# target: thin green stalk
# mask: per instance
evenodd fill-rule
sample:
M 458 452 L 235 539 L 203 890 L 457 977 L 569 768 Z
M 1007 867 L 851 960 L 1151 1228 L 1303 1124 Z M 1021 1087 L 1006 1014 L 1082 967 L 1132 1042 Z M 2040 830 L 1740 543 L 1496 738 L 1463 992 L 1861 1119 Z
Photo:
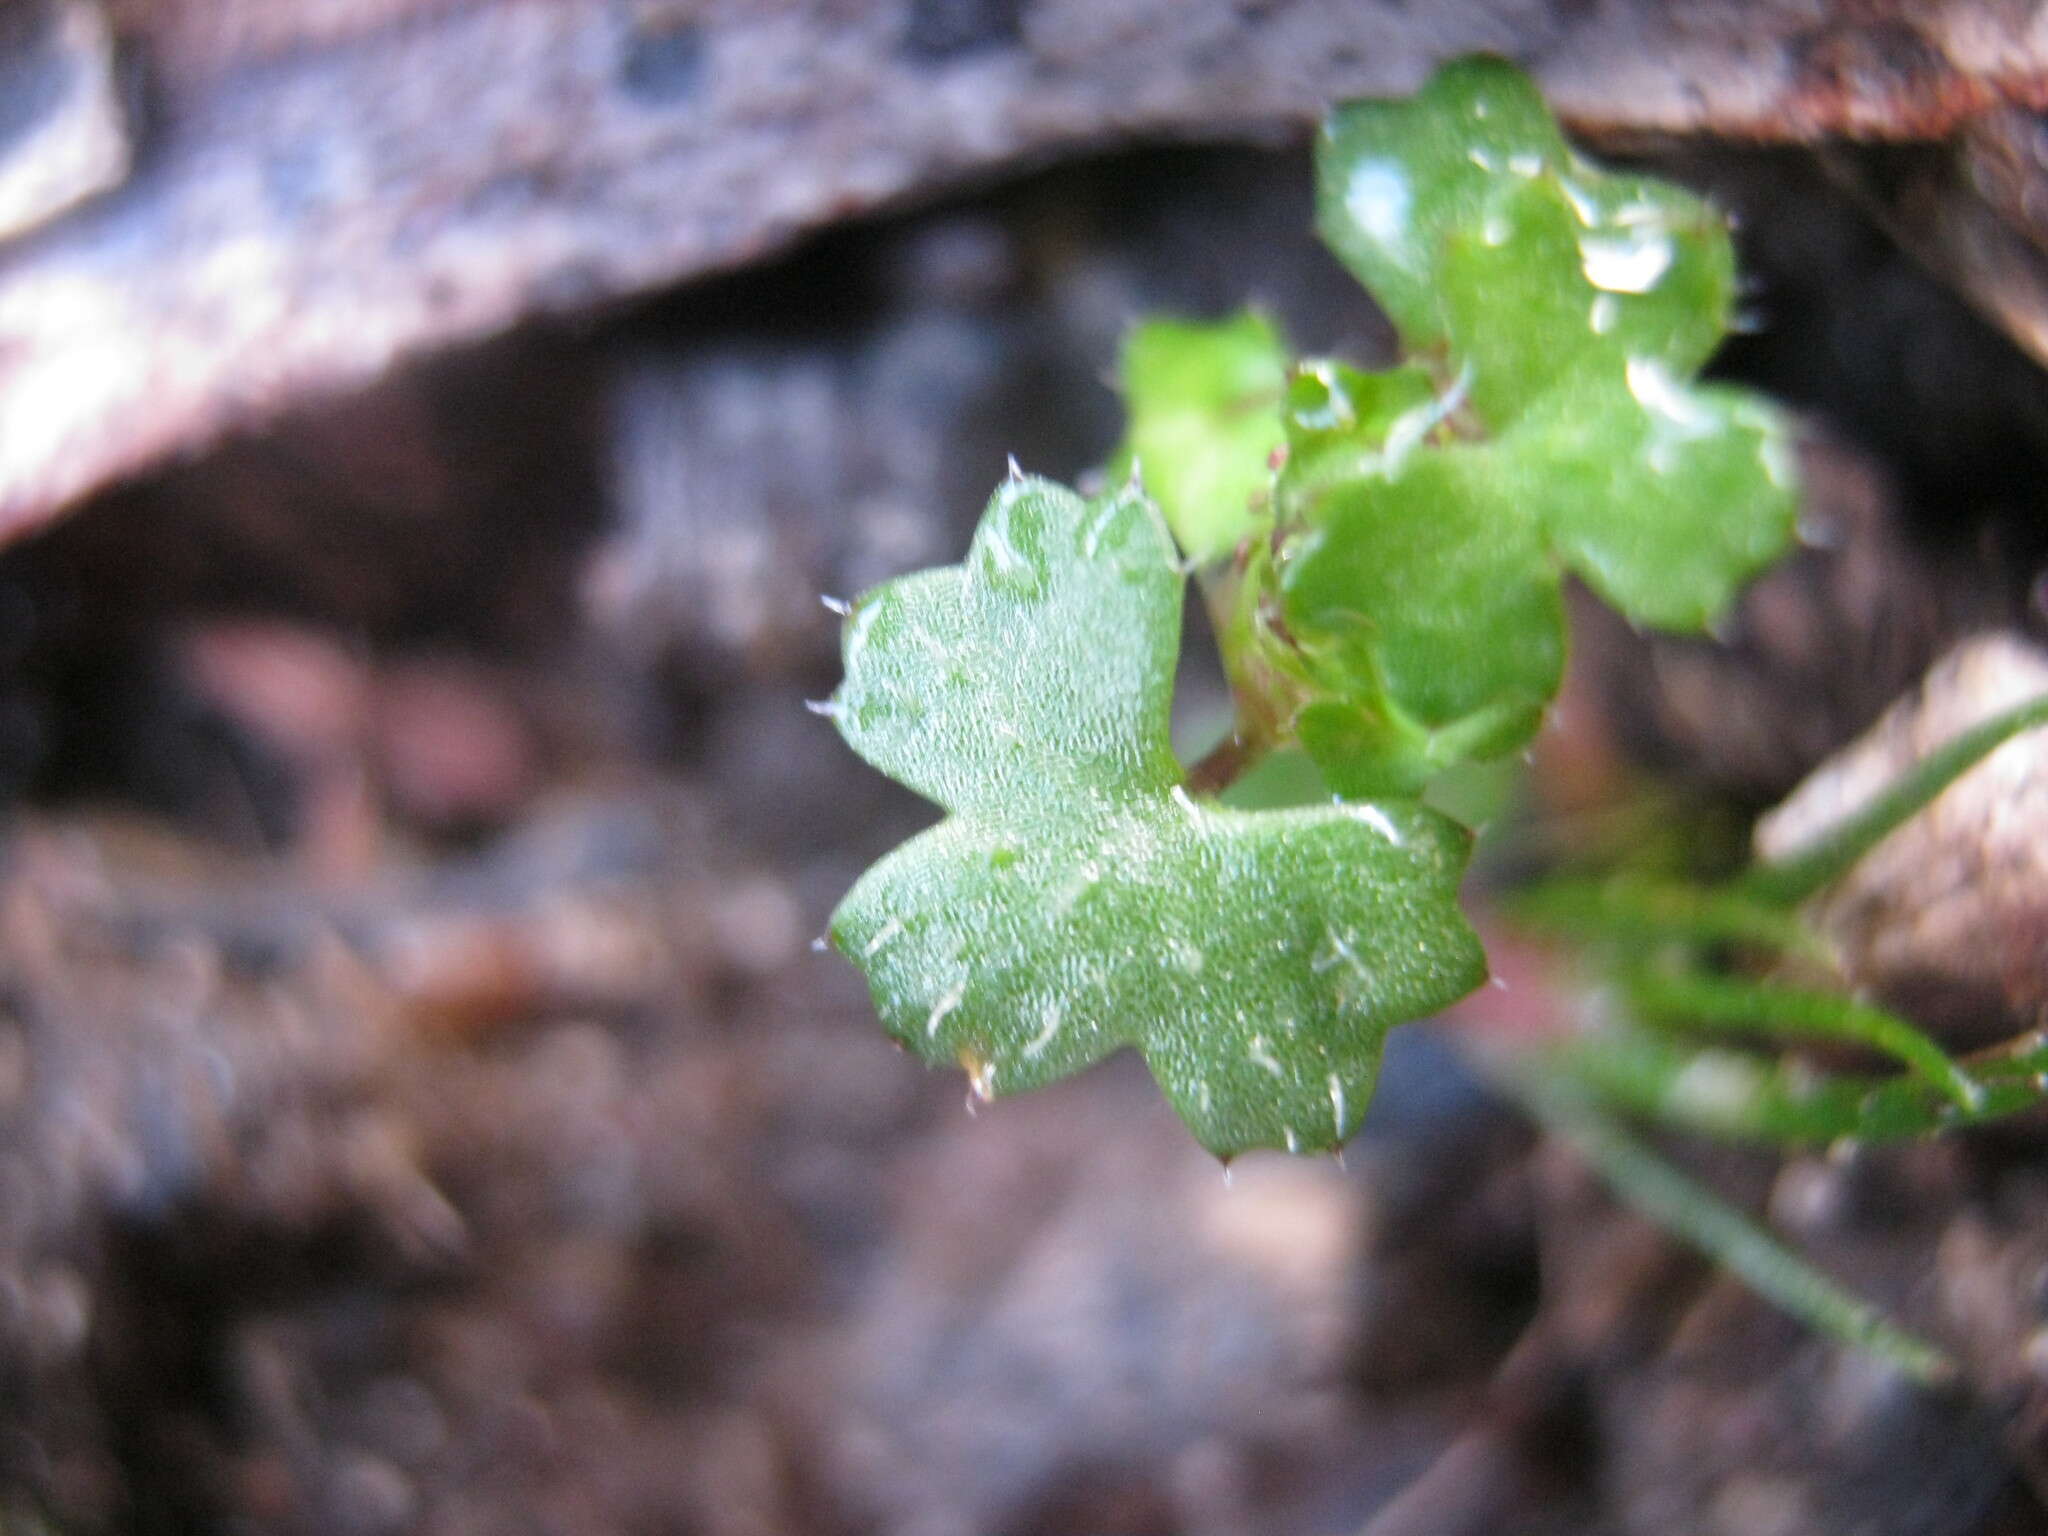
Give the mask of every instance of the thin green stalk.
M 1982 1091 L 1975 1106 L 1966 1110 L 1920 1076 L 1818 1075 L 1796 1063 L 1771 1061 L 1738 1051 L 1698 1047 L 1646 1029 L 1621 1027 L 1571 1037 L 1543 1052 L 1550 1066 L 1609 1103 L 1668 1124 L 1725 1139 L 1781 1147 L 1830 1145 L 1838 1141 L 1887 1142 L 1919 1137 L 1966 1125 L 1980 1124 L 2041 1105 L 2048 1086 L 2048 1034 L 2032 1033 L 2003 1047 L 1966 1058 L 1964 1065 Z
M 1776 954 L 1829 961 L 1827 946 L 1807 926 L 1781 906 L 1726 889 L 1616 875 L 1603 879 L 1551 879 L 1508 899 L 1506 909 L 1514 920 L 1536 930 L 1592 942 L 1680 942 L 1697 945 L 1736 944 Z
M 1790 907 L 1802 902 L 1837 880 L 1887 835 L 1925 807 L 1958 778 L 2009 739 L 2048 722 L 2048 698 L 2041 698 L 2008 710 L 1968 730 L 1928 755 L 1865 807 L 1801 851 L 1786 859 L 1756 866 L 1728 889 L 1756 900 Z
M 1687 1025 L 1716 1030 L 1744 1031 L 1780 1038 L 1824 1040 L 1861 1045 L 1899 1060 L 1967 1112 L 1980 1107 L 1986 1090 L 1935 1042 L 1897 1014 L 1836 994 L 1695 973 L 1668 974 L 1646 969 L 1629 974 L 1624 984 L 1635 1013 L 1647 1023 Z
M 1562 1076 L 1529 1058 L 1497 1069 L 1495 1078 L 1540 1125 L 1576 1150 L 1626 1203 L 1739 1276 L 1757 1293 L 1816 1330 L 1885 1359 L 1922 1384 L 1935 1385 L 1954 1377 L 1955 1366 L 1937 1347 L 1891 1324 L 1882 1313 L 1812 1267 L 1750 1218 L 1680 1172 L 1598 1110 Z

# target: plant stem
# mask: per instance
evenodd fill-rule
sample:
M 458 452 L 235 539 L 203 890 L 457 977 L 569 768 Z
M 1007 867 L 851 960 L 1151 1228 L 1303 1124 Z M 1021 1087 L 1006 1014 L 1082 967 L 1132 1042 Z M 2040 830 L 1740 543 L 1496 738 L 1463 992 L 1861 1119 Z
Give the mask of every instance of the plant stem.
M 1966 1110 L 1919 1076 L 1814 1075 L 1804 1069 L 1731 1050 L 1693 1047 L 1641 1028 L 1610 1028 L 1571 1038 L 1544 1051 L 1551 1068 L 1606 1101 L 1660 1121 L 1724 1139 L 1777 1146 L 1826 1146 L 1838 1141 L 1883 1142 L 1909 1139 L 2010 1115 L 2042 1105 L 2048 1087 L 2048 1033 L 2032 1032 L 1991 1051 L 1972 1054 L 1962 1062 L 1982 1093 L 1975 1105 Z
M 1970 729 L 1929 754 L 1862 809 L 1826 833 L 1806 849 L 1786 859 L 1757 866 L 1727 887 L 1733 893 L 1784 906 L 1794 906 L 1836 881 L 1882 839 L 1922 809 L 1969 769 L 2011 738 L 2048 722 L 2048 698 L 2040 698 L 2010 709 Z
M 1545 1129 L 1576 1149 L 1623 1201 L 1741 1277 L 1758 1294 L 1820 1332 L 1884 1358 L 1925 1386 L 1952 1380 L 1956 1367 L 1939 1349 L 1890 1323 L 1879 1310 L 1858 1298 L 1798 1257 L 1758 1224 L 1681 1173 L 1586 1100 L 1563 1076 L 1532 1058 L 1495 1066 L 1494 1078 Z
M 1627 977 L 1625 984 L 1634 1012 L 1648 1024 L 1694 1025 L 1713 1030 L 1750 1031 L 1771 1036 L 1836 1041 L 1861 1045 L 1896 1058 L 1966 1111 L 1978 1109 L 1985 1092 L 1935 1041 L 1894 1013 L 1836 994 L 1694 973 L 1667 974 L 1642 969 Z
M 1237 780 L 1252 764 L 1254 756 L 1234 729 L 1187 770 L 1184 782 L 1186 790 L 1192 795 L 1216 796 Z
M 1507 898 L 1506 911 L 1519 924 L 1583 941 L 1677 941 L 1694 944 L 1736 944 L 1780 954 L 1830 961 L 1827 945 L 1785 908 L 1733 890 L 1624 876 L 1599 879 L 1552 879 Z

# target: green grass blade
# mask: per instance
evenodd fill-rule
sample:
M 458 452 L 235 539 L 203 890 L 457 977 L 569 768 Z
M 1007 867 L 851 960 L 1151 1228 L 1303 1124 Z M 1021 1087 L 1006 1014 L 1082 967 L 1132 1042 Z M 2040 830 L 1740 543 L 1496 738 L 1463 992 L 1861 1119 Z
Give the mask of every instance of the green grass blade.
M 2048 1100 L 2048 1034 L 2036 1032 L 1997 1050 L 1971 1056 L 1965 1064 L 1982 1092 L 1974 1108 L 1963 1109 L 1943 1091 L 1918 1076 L 1816 1075 L 1800 1064 L 1776 1062 L 1733 1050 L 1702 1048 L 1642 1028 L 1611 1028 L 1573 1037 L 1544 1053 L 1553 1065 L 1607 1102 L 1664 1123 L 1729 1140 L 1777 1146 L 1826 1146 L 1842 1140 L 1879 1143 L 1915 1138 L 1966 1125 L 1980 1124 L 2033 1108 Z
M 1938 1348 L 1891 1323 L 1881 1312 L 1808 1264 L 1752 1219 L 1681 1173 L 1591 1104 L 1564 1077 L 1529 1059 L 1497 1071 L 1494 1078 L 1544 1129 L 1576 1149 L 1623 1201 L 1740 1277 L 1753 1290 L 1789 1314 L 1830 1337 L 1883 1358 L 1922 1384 L 1939 1384 L 1953 1377 L 1956 1367 Z
M 1703 1029 L 1743 1031 L 1779 1038 L 1837 1041 L 1861 1045 L 1899 1060 L 1967 1112 L 1979 1107 L 1985 1090 L 1933 1040 L 1896 1014 L 1837 994 L 1700 974 L 1667 974 L 1640 970 L 1626 979 L 1627 995 L 1637 1015 L 1650 1024 L 1692 1025 Z
M 1782 907 L 1731 890 L 1622 876 L 1597 879 L 1559 879 L 1546 881 L 1510 898 L 1505 907 L 1511 919 L 1534 930 L 1587 942 L 1680 942 L 1698 945 L 1736 944 L 1776 954 L 1827 960 L 1827 946 L 1808 927 Z
M 1796 905 L 1836 881 L 1887 835 L 1924 808 L 1952 783 L 2009 739 L 2048 723 L 2048 698 L 2041 698 L 2008 710 L 1959 735 L 1915 765 L 1870 804 L 1804 850 L 1787 859 L 1758 866 L 1732 884 L 1732 891 L 1752 899 L 1784 906 Z

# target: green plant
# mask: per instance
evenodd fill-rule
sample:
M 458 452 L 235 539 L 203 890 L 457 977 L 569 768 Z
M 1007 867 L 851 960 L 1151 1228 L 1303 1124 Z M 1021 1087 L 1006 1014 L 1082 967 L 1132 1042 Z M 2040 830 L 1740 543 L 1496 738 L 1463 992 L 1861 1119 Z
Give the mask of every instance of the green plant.
M 2048 1087 L 2048 1036 L 2037 1030 L 1958 1062 L 1902 1017 L 1832 989 L 1751 979 L 1753 973 L 1789 956 L 1824 971 L 1835 963 L 1827 944 L 1802 920 L 1799 909 L 1983 757 L 2018 734 L 2048 725 L 2048 698 L 2006 710 L 1947 743 L 1819 841 L 1783 862 L 1757 864 L 1730 880 L 1712 885 L 1619 875 L 1546 880 L 1515 898 L 1510 909 L 1525 927 L 1570 941 L 1622 1005 L 1603 1022 L 1545 1048 L 1530 1069 L 1570 1080 L 1590 1099 L 1724 1139 L 1791 1147 L 1902 1140 L 2009 1114 L 2040 1104 Z M 1850 1042 L 1903 1064 L 1903 1074 L 1821 1073 L 1737 1046 L 1741 1036 Z
M 827 707 L 855 751 L 952 813 L 864 876 L 833 919 L 833 941 L 867 972 L 886 1026 L 927 1059 L 962 1063 L 982 1093 L 1035 1087 L 1125 1044 L 1138 1046 L 1203 1144 L 1226 1156 L 1257 1146 L 1331 1149 L 1351 1132 L 1370 1095 L 1385 1030 L 1450 1002 L 1484 979 L 1481 949 L 1455 903 L 1468 834 L 1421 799 L 1441 770 L 1523 746 L 1559 685 L 1565 646 L 1560 574 L 1576 570 L 1641 623 L 1698 627 L 1789 537 L 1794 508 L 1783 429 L 1769 408 L 1740 392 L 1688 382 L 1727 325 L 1734 269 L 1723 221 L 1700 200 L 1647 179 L 1603 173 L 1570 150 L 1527 81 L 1503 62 L 1472 59 L 1445 69 L 1412 103 L 1359 103 L 1333 116 L 1318 146 L 1323 233 L 1396 319 L 1408 357 L 1381 373 L 1317 358 L 1292 364 L 1273 326 L 1253 314 L 1210 325 L 1156 322 L 1134 332 L 1125 357 L 1130 485 L 1096 500 L 1015 475 L 996 493 L 964 565 L 895 580 L 859 599 L 846 619 L 844 683 Z M 1184 579 L 1191 569 L 1212 615 L 1237 706 L 1235 732 L 1218 755 L 1186 777 L 1166 741 Z M 1298 744 L 1338 798 L 1313 807 L 1234 811 L 1208 796 L 1261 757 Z
M 1593 166 L 1568 146 L 1528 81 L 1500 60 L 1452 63 L 1410 101 L 1353 103 L 1332 115 L 1317 142 L 1319 228 L 1394 321 L 1404 356 L 1378 372 L 1331 359 L 1295 359 L 1264 317 L 1140 325 L 1122 359 L 1130 432 L 1099 498 L 1014 473 L 996 492 L 963 564 L 887 582 L 850 606 L 843 685 L 824 707 L 854 750 L 949 813 L 866 873 L 833 916 L 832 941 L 866 972 L 884 1025 L 927 1060 L 960 1063 L 981 1095 L 1032 1088 L 1135 1045 L 1199 1140 L 1217 1154 L 1339 1147 L 1364 1113 L 1387 1029 L 1453 1002 L 1484 979 L 1484 956 L 1456 901 L 1471 836 L 1427 799 L 1448 769 L 1513 753 L 1531 740 L 1560 684 L 1567 646 L 1561 579 L 1571 572 L 1639 625 L 1698 631 L 1790 540 L 1797 501 L 1787 429 L 1774 409 L 1743 391 L 1693 380 L 1729 326 L 1735 269 L 1724 219 L 1688 192 Z M 1581 943 L 1626 1005 L 1607 1028 L 1492 1064 L 1495 1078 L 1641 1203 L 1802 1315 L 1930 1373 L 1938 1357 L 1894 1331 L 1625 1136 L 1608 1111 L 1778 1142 L 1916 1133 L 2038 1099 L 2039 1042 L 1961 1066 L 1904 1020 L 1839 995 L 1756 982 L 1754 959 L 1821 950 L 1798 905 L 1985 751 L 2048 713 L 2038 705 L 1971 734 L 1818 849 L 1718 887 L 1636 880 L 1556 881 L 1524 897 L 1523 919 Z M 1236 718 L 1226 741 L 1187 771 L 1169 749 L 1167 723 L 1187 575 L 1197 580 L 1232 690 Z M 1876 1081 L 1793 1073 L 1767 1054 L 1732 1050 L 1728 1034 L 1848 1040 L 1895 1057 L 1906 1074 Z M 1303 753 L 1326 791 L 1310 803 L 1249 811 L 1214 798 L 1264 759 Z
M 1125 1044 L 1140 1046 L 1172 1101 L 1206 1146 L 1226 1156 L 1253 1146 L 1336 1147 L 1350 1134 L 1369 1097 L 1386 1028 L 1452 1001 L 1484 979 L 1483 956 L 1455 901 L 1468 839 L 1450 820 L 1411 801 L 1245 812 L 1195 800 L 1185 790 L 1166 735 L 1184 578 L 1154 506 L 1133 490 L 1087 501 L 1053 484 L 1017 478 L 997 493 L 965 563 L 890 583 L 858 602 L 847 623 L 846 680 L 831 705 L 841 731 L 862 755 L 953 814 L 870 870 L 843 902 L 832 922 L 833 941 L 866 969 L 884 1022 L 904 1042 L 933 1060 L 959 1060 L 983 1095 L 1045 1084 Z
M 1617 1110 L 1682 1130 L 1781 1148 L 1828 1147 L 1920 1137 L 2033 1108 L 2048 1098 L 2048 1032 L 2035 1030 L 1959 1062 L 1907 1020 L 1847 993 L 1770 980 L 1769 968 L 1788 959 L 1825 972 L 1836 959 L 1800 909 L 1971 767 L 2014 736 L 2048 725 L 2048 698 L 2004 711 L 1947 743 L 1814 843 L 1778 863 L 1760 863 L 1716 885 L 1617 875 L 1550 879 L 1519 895 L 1510 908 L 1524 927 L 1569 941 L 1611 1000 L 1585 1029 L 1486 1062 L 1491 1078 L 1544 1126 L 1575 1146 L 1623 1197 L 1727 1266 L 1780 1306 L 1826 1332 L 1882 1355 L 1923 1382 L 1951 1376 L 1953 1363 L 1814 1271 L 1755 1224 L 1659 1160 L 1615 1122 Z M 1826 1072 L 1743 1045 L 1744 1036 L 1763 1044 L 1784 1040 L 1850 1043 L 1903 1064 L 1901 1073 Z

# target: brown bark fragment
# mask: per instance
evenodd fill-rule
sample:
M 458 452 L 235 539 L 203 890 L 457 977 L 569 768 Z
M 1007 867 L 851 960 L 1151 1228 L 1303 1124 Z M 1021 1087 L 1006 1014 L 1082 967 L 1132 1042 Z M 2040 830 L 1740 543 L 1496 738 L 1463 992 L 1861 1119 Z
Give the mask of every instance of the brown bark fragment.
M 1295 133 L 1332 98 L 1411 89 L 1435 61 L 1471 49 L 1506 51 L 1531 64 L 1568 117 L 1591 131 L 1709 132 L 1764 138 L 1927 137 L 1999 106 L 2048 107 L 2048 22 L 2010 0 L 1873 0 L 1830 18 L 1792 0 L 1672 7 L 1646 0 L 1471 0 L 1464 3 L 1115 4 L 1078 0 L 958 7 L 877 5 L 479 0 L 116 1 L 111 19 L 152 80 L 156 130 L 129 185 L 0 254 L 0 538 L 22 533 L 109 480 L 272 415 L 299 397 L 357 387 L 408 355 L 490 334 L 538 313 L 576 311 L 751 259 L 826 221 L 1067 150 L 1144 135 L 1235 137 Z

